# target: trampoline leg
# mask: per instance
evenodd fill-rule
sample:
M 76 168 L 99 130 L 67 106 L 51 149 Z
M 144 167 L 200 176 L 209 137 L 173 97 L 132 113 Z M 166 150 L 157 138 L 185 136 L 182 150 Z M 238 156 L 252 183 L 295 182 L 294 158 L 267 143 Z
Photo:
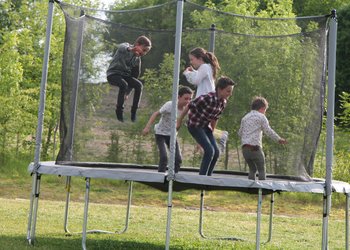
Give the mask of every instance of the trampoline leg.
M 349 195 L 350 195 L 348 192 L 346 195 L 346 199 L 345 216 L 345 228 L 346 226 L 345 231 L 345 249 L 348 250 L 349 250 Z
M 64 218 L 64 230 L 67 236 L 71 234 L 68 228 L 68 223 L 69 205 L 70 199 L 71 181 L 71 176 L 67 176 L 66 179 L 66 188 L 67 192 L 66 199 L 65 209 Z
M 328 223 L 329 213 L 331 202 L 331 196 L 329 195 L 325 195 L 324 193 L 323 200 L 323 215 L 322 234 L 322 248 L 320 249 L 324 250 L 328 249 Z
M 206 238 L 206 237 L 203 232 L 203 216 L 204 200 L 204 192 L 206 191 L 202 190 L 201 189 L 200 200 L 200 209 L 199 226 L 199 233 L 201 237 Z
M 269 232 L 267 241 L 264 243 L 267 243 L 271 241 L 272 237 L 272 228 L 273 220 L 274 204 L 274 193 L 271 194 L 270 206 L 270 210 L 269 227 Z
M 116 234 L 121 234 L 126 232 L 128 228 L 129 224 L 130 215 L 131 207 L 132 193 L 132 189 L 133 181 L 129 181 L 128 196 L 128 204 L 126 210 L 126 215 L 124 228 L 118 232 L 117 230 L 113 231 L 100 230 L 96 229 L 86 231 L 86 234 L 91 233 L 95 233 Z M 66 181 L 66 185 L 67 193 L 65 209 L 64 224 L 64 229 L 66 233 L 66 235 L 79 234 L 82 232 L 75 232 L 71 233 L 68 228 L 68 219 L 70 198 L 71 182 L 71 176 L 68 176 Z
M 36 174 L 33 174 L 32 179 L 32 188 L 30 198 L 30 205 L 28 217 L 27 234 L 27 240 L 30 245 L 31 243 L 31 233 L 32 217 L 33 211 L 34 199 L 36 187 Z
M 170 230 L 171 224 L 172 206 L 172 200 L 173 184 L 173 180 L 170 179 L 169 181 L 168 188 L 168 202 L 167 217 L 166 234 L 166 242 L 165 249 L 168 250 L 169 250 L 170 244 Z
M 41 177 L 39 174 L 35 173 L 33 174 L 32 187 L 32 188 L 30 200 L 30 208 L 28 218 L 27 236 L 27 240 L 30 245 L 34 245 L 35 237 L 36 222 L 37 218 L 38 204 L 40 189 L 40 183 Z
M 231 236 L 221 237 L 209 237 L 204 234 L 203 229 L 204 205 L 204 197 L 205 191 L 203 190 L 201 190 L 200 206 L 200 210 L 199 227 L 199 234 L 200 234 L 202 238 L 209 239 L 225 240 L 229 240 L 242 241 L 243 239 Z
M 113 231 L 101 230 L 97 229 L 89 230 L 85 233 L 93 233 L 110 234 L 121 234 L 127 231 L 128 228 L 130 215 L 131 205 L 132 189 L 133 181 L 129 181 L 128 196 L 128 204 L 126 210 L 126 215 L 124 228 L 120 231 L 118 232 L 117 230 Z
M 131 181 L 129 182 L 128 195 L 128 204 L 126 210 L 126 215 L 125 224 L 124 228 L 120 231 L 118 233 L 117 229 L 116 231 L 98 230 L 99 229 L 88 230 L 87 233 L 94 233 L 111 234 L 121 234 L 127 231 L 129 223 L 130 214 L 131 206 L 132 188 L 133 181 Z
M 86 187 L 85 198 L 84 215 L 83 223 L 82 238 L 82 246 L 83 250 L 86 250 L 86 240 L 87 230 L 88 212 L 89 199 L 90 185 L 90 178 L 87 177 L 86 180 Z
M 259 250 L 260 248 L 260 231 L 261 217 L 262 199 L 262 189 L 259 189 L 258 192 L 258 198 L 257 215 L 256 233 L 256 250 Z
M 119 232 L 117 230 L 115 233 L 121 234 L 127 231 L 129 223 L 130 213 L 131 206 L 132 190 L 133 181 L 131 181 L 129 182 L 128 195 L 128 201 L 126 214 L 125 225 L 124 229 Z

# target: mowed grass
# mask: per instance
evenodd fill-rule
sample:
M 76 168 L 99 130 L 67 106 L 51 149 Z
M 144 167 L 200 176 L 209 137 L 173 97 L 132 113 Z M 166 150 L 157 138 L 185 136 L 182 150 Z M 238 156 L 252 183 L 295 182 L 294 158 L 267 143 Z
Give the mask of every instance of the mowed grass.
M 199 224 L 199 211 L 196 203 L 189 207 L 173 207 L 172 214 L 170 249 L 255 249 L 256 214 L 249 212 L 241 212 L 208 208 L 204 213 L 204 234 L 209 237 L 232 236 L 244 238 L 244 241 L 239 241 L 204 239 L 198 234 Z M 132 205 L 128 231 L 122 234 L 88 234 L 87 239 L 87 249 L 165 249 L 165 244 L 167 213 L 166 200 L 162 205 Z M 310 210 L 308 216 L 299 215 L 296 209 L 294 216 L 288 216 L 276 214 L 274 217 L 272 242 L 261 245 L 261 249 L 320 249 L 322 239 L 322 215 L 317 211 Z M 81 234 L 74 234 L 70 236 L 65 236 L 63 226 L 65 202 L 40 199 L 39 204 L 38 220 L 37 220 L 35 249 L 81 249 Z M 0 198 L 0 212 L 1 216 L 0 231 L 0 249 L 34 249 L 26 243 L 26 238 L 29 204 L 29 200 L 19 199 Z M 97 229 L 115 231 L 123 229 L 125 222 L 126 207 L 123 205 L 92 202 L 89 207 L 89 214 L 88 229 Z M 330 216 L 329 229 L 329 249 L 345 249 L 345 224 L 343 216 Z M 84 202 L 70 202 L 68 229 L 72 232 L 81 232 L 84 207 Z M 268 209 L 264 208 L 261 226 L 261 243 L 267 239 L 268 231 Z M 263 204 L 269 204 L 268 196 L 264 196 Z
M 245 241 L 232 241 L 226 240 L 204 239 L 199 235 L 199 209 L 200 192 L 196 190 L 188 190 L 173 193 L 173 202 L 170 245 L 170 249 L 255 249 L 257 195 L 231 191 L 215 191 L 205 192 L 204 233 L 207 237 L 230 236 L 243 238 Z M 29 206 L 29 199 L 32 179 L 22 167 L 18 173 L 12 168 L 12 173 L 0 174 L 0 249 L 81 249 L 81 234 L 74 234 L 70 236 L 65 236 L 63 225 L 66 192 L 65 185 L 66 178 L 48 175 L 42 176 L 36 234 L 35 248 L 29 247 L 26 240 Z M 87 249 L 165 249 L 167 213 L 167 193 L 158 190 L 135 182 L 133 190 L 131 216 L 128 230 L 122 234 L 88 234 L 87 239 Z M 322 194 L 282 193 L 275 195 L 275 207 L 272 240 L 266 244 L 262 244 L 260 249 L 320 249 L 322 244 Z M 125 222 L 128 182 L 100 179 L 92 179 L 91 186 L 88 229 L 97 229 L 115 231 L 123 229 Z M 333 200 L 329 226 L 329 249 L 345 249 L 345 195 L 333 194 Z M 83 221 L 85 182 L 84 178 L 72 177 L 71 199 L 68 228 L 72 232 L 81 232 Z M 263 213 L 261 227 L 261 242 L 266 241 L 268 234 L 268 227 L 270 198 L 268 194 L 263 201 Z

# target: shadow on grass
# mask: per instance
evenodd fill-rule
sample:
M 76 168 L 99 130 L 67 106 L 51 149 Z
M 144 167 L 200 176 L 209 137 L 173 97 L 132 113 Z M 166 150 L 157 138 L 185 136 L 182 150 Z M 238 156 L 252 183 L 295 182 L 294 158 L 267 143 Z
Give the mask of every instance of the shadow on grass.
M 29 245 L 27 240 L 25 236 L 20 237 L 0 236 L 0 249 L 13 250 L 31 249 L 32 250 L 69 250 L 73 250 L 82 249 L 82 239 L 77 237 L 78 238 L 68 237 L 57 238 L 51 237 L 38 237 L 33 245 Z M 87 249 L 91 250 L 100 249 L 106 250 L 110 249 L 117 250 L 133 249 L 142 250 L 157 250 L 164 249 L 166 245 L 148 243 L 146 242 L 137 242 L 133 240 L 122 240 L 114 238 L 112 239 L 87 239 L 86 245 Z M 171 249 L 180 249 L 184 249 L 177 247 L 171 247 Z

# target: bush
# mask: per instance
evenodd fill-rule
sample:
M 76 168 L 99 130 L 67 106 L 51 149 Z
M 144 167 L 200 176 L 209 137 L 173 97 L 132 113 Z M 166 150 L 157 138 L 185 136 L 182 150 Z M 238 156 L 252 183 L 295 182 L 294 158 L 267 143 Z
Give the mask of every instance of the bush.
M 0 179 L 2 176 L 6 177 L 10 177 L 27 176 L 28 174 L 27 168 L 28 168 L 29 163 L 33 161 L 33 156 L 30 154 L 19 154 L 15 155 L 7 154 L 0 166 Z

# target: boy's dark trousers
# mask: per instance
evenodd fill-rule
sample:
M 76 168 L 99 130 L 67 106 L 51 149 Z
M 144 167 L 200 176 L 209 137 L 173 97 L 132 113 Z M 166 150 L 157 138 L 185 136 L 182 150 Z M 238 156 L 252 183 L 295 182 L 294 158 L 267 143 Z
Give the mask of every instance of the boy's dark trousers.
M 141 81 L 133 77 L 124 76 L 118 75 L 114 74 L 116 75 L 111 75 L 107 77 L 108 82 L 112 85 L 119 87 L 119 91 L 118 96 L 116 108 L 117 108 L 117 117 L 118 115 L 118 110 L 122 114 L 124 107 L 125 95 L 128 95 L 134 88 L 134 96 L 132 105 L 131 109 L 132 119 L 134 114 L 135 119 L 136 117 L 136 112 L 139 106 L 139 103 L 141 98 L 143 85 Z
M 158 172 L 165 172 L 168 164 L 167 147 L 169 150 L 170 146 L 170 136 L 164 135 L 155 134 L 156 143 L 158 147 L 159 151 L 159 161 Z M 175 150 L 175 168 L 174 170 L 176 174 L 179 170 L 182 162 L 182 158 L 181 154 L 177 140 L 176 139 Z

